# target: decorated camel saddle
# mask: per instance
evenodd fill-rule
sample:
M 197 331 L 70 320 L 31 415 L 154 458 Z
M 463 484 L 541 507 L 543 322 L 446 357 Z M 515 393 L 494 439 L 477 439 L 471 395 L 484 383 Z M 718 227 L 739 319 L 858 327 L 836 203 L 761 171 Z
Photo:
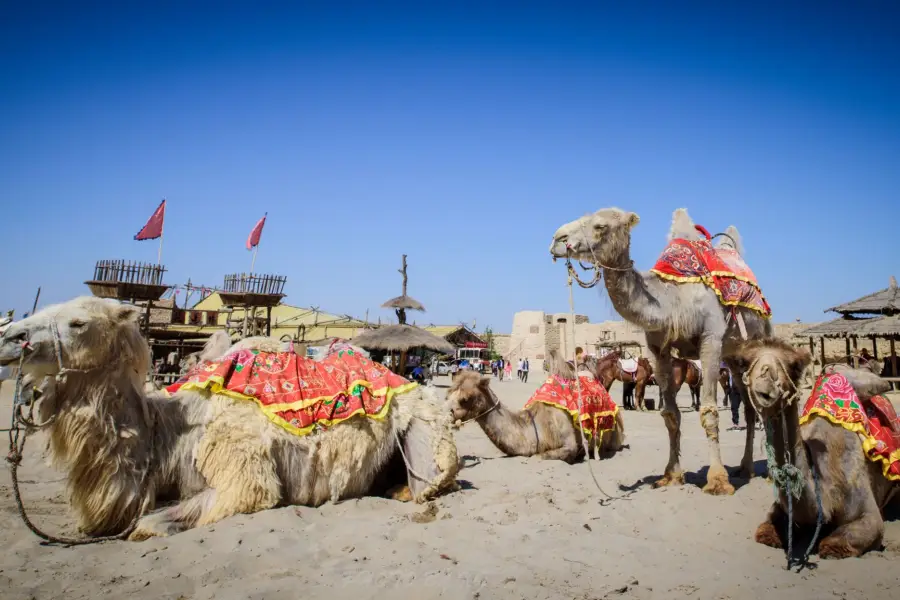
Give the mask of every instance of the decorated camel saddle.
M 678 283 L 702 283 L 711 288 L 717 295 L 722 305 L 731 307 L 740 306 L 753 310 L 766 319 L 771 316 L 771 309 L 757 283 L 757 279 L 747 264 L 736 250 L 729 247 L 713 247 L 709 233 L 703 227 L 695 226 L 698 231 L 704 235 L 704 239 L 690 240 L 680 238 L 672 239 L 650 271 L 661 278 Z
M 895 482 L 900 481 L 900 421 L 890 401 L 882 396 L 877 395 L 862 401 L 847 378 L 839 372 L 826 373 L 821 374 L 816 381 L 812 392 L 801 414 L 800 423 L 805 423 L 814 418 L 824 418 L 833 424 L 858 434 L 861 438 L 867 459 L 879 464 L 885 477 Z
M 417 384 L 408 381 L 349 347 L 342 347 L 319 361 L 291 352 L 269 352 L 253 349 L 242 349 L 226 355 L 222 360 L 201 362 L 175 383 L 166 388 L 166 393 L 173 394 L 179 390 L 205 390 L 241 400 L 255 402 L 268 419 L 293 434 L 304 436 L 316 430 L 327 429 L 357 415 L 380 420 L 387 414 L 393 396 L 412 390 Z
M 571 416 L 575 425 L 580 427 L 586 436 L 600 435 L 615 428 L 618 407 L 604 387 L 593 377 L 580 376 L 581 408 L 579 408 L 579 398 L 578 389 L 574 380 L 568 380 L 556 375 L 552 375 L 535 392 L 525 405 L 526 409 L 538 402 L 564 410 Z

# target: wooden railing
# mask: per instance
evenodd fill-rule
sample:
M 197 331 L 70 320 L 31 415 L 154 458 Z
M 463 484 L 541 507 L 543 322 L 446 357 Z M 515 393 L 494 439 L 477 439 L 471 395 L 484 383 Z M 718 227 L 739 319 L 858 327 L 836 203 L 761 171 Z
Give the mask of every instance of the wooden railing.
M 286 282 L 286 276 L 268 275 L 261 275 L 241 273 L 237 274 L 226 275 L 224 282 L 224 292 L 229 293 L 242 293 L 272 295 L 279 295 L 283 293 L 283 289 Z
M 162 265 L 120 260 L 102 260 L 96 262 L 93 281 L 104 282 L 155 285 L 162 285 L 163 277 L 166 270 Z

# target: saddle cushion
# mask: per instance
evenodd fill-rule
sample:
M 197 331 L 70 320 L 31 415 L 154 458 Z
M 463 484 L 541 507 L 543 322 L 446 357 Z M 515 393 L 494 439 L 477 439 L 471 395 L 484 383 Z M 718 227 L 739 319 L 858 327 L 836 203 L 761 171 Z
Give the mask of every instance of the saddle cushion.
M 861 401 L 848 379 L 840 372 L 822 374 L 818 377 L 800 418 L 801 425 L 816 417 L 824 418 L 833 424 L 858 434 L 862 440 L 864 453 L 869 460 L 880 464 L 885 477 L 893 481 L 900 481 L 900 420 L 889 400 L 881 396 L 874 396 L 867 401 Z
M 708 240 L 695 240 L 673 239 L 664 250 L 651 271 L 661 278 L 678 283 L 702 283 L 714 290 L 723 306 L 740 306 L 751 309 L 766 318 L 771 317 L 771 310 L 757 283 L 755 276 L 743 259 L 735 250 L 728 248 L 714 248 Z
M 629 358 L 627 359 L 619 359 L 619 365 L 622 371 L 632 374 L 636 373 L 638 366 L 638 361 L 634 358 Z
M 552 374 L 526 403 L 525 409 L 538 402 L 562 409 L 569 413 L 576 427 L 580 426 L 585 435 L 590 436 L 596 433 L 601 434 L 614 428 L 618 407 L 604 387 L 594 377 L 579 377 L 581 406 L 579 408 L 579 389 L 574 380 L 568 380 Z

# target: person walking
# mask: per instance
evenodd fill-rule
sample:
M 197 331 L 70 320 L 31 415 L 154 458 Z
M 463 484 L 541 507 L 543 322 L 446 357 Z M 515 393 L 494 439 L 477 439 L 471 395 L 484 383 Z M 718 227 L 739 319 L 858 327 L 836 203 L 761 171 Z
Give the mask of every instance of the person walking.
M 525 358 L 523 362 L 522 375 L 522 379 L 523 383 L 527 383 L 528 378 L 529 366 L 529 362 L 527 358 Z
M 739 424 L 739 409 L 742 399 L 740 394 L 737 388 L 734 384 L 731 371 L 723 361 L 719 367 L 726 369 L 728 374 L 729 402 L 732 414 L 732 426 L 727 430 L 732 431 L 740 431 L 744 429 Z
M 511 376 L 512 362 L 510 361 L 505 361 L 504 368 L 505 374 L 505 378 L 507 381 L 511 380 Z
M 501 381 L 503 380 L 504 370 L 504 360 L 501 356 L 497 361 L 497 368 L 498 380 Z

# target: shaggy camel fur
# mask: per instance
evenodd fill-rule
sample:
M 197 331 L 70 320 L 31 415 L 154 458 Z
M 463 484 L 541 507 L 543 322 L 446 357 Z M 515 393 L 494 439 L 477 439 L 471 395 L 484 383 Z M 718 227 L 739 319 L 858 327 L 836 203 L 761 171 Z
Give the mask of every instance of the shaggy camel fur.
M 519 412 L 511 411 L 498 400 L 490 388 L 491 376 L 483 376 L 471 371 L 462 371 L 454 378 L 448 394 L 448 402 L 454 419 L 461 421 L 475 420 L 496 447 L 509 456 L 538 456 L 544 459 L 562 460 L 570 464 L 584 458 L 584 451 L 581 428 L 574 425 L 572 417 L 561 409 L 538 402 Z M 623 415 L 620 410 L 617 414 L 615 429 L 600 436 L 592 436 L 589 442 L 589 458 L 610 456 L 623 448 L 625 436 Z M 573 378 L 574 370 L 568 377 Z
M 47 428 L 52 459 L 66 471 L 70 504 L 78 516 L 78 528 L 90 535 L 114 534 L 125 530 L 136 516 L 143 515 L 130 539 L 164 536 L 240 513 L 251 513 L 281 505 L 298 504 L 313 506 L 366 494 L 396 455 L 398 436 L 413 470 L 428 481 L 409 478 L 412 495 L 418 502 L 453 487 L 458 466 L 449 413 L 433 392 L 421 386 L 393 398 L 387 417 L 381 420 L 355 417 L 329 429 L 301 437 L 292 434 L 269 421 L 255 404 L 205 392 L 180 391 L 169 398 L 143 395 L 141 388 L 150 365 L 149 349 L 138 328 L 139 308 L 85 296 L 41 311 L 13 325 L 0 341 L 0 365 L 16 364 L 25 351 L 25 371 L 34 378 L 49 377 L 55 383 L 39 405 L 40 420 L 53 418 Z M 176 505 L 148 515 L 157 501 L 178 500 Z M 148 477 L 142 484 L 146 464 Z
M 742 315 L 749 339 L 755 339 L 771 334 L 771 323 L 750 309 L 723 307 L 714 291 L 702 283 L 670 283 L 651 273 L 640 273 L 634 269 L 630 255 L 631 229 L 640 222 L 637 214 L 610 207 L 561 226 L 555 233 L 550 248 L 551 256 L 595 263 L 602 271 L 612 303 L 622 317 L 644 329 L 649 348 L 655 359 L 656 378 L 662 397 L 662 413 L 669 435 L 669 459 L 662 477 L 655 483 L 655 487 L 684 484 L 684 475 L 680 463 L 680 436 L 681 414 L 677 406 L 672 371 L 672 350 L 677 350 L 680 357 L 701 360 L 704 369 L 700 415 L 709 446 L 709 470 L 704 491 L 711 494 L 732 494 L 734 490 L 722 461 L 719 445 L 719 422 L 716 398 L 718 371 L 723 358 L 731 365 L 729 357 L 742 339 L 737 322 L 729 317 L 734 313 Z M 674 214 L 670 238 L 696 240 L 700 237 L 686 211 L 680 208 Z M 755 416 L 748 403 L 744 403 L 748 427 L 741 472 L 746 477 L 752 477 L 752 457 Z M 730 226 L 726 231 L 735 242 L 734 247 L 740 248 L 737 230 Z M 742 396 L 746 399 L 746 388 L 738 382 Z
M 818 473 L 825 524 L 834 530 L 819 542 L 818 553 L 821 558 L 841 558 L 857 556 L 880 544 L 885 529 L 881 511 L 899 486 L 884 477 L 880 465 L 867 459 L 859 436 L 822 418 L 814 418 L 799 426 L 798 404 L 806 401 L 808 395 L 796 394 L 804 370 L 811 360 L 809 354 L 775 338 L 748 343 L 738 357 L 745 374 L 752 398 L 761 417 L 772 421 L 775 459 L 780 467 L 788 461 L 782 432 L 782 420 L 786 422 L 789 452 L 793 463 L 802 473 L 803 485 L 800 498 L 793 502 L 794 526 L 813 528 L 817 520 L 815 485 L 811 471 L 812 464 Z M 788 525 L 786 497 L 781 490 L 766 520 L 758 528 L 755 535 L 756 542 L 777 548 L 784 547 Z M 872 372 L 836 365 L 834 369 L 844 375 L 862 400 L 887 391 L 891 386 Z

